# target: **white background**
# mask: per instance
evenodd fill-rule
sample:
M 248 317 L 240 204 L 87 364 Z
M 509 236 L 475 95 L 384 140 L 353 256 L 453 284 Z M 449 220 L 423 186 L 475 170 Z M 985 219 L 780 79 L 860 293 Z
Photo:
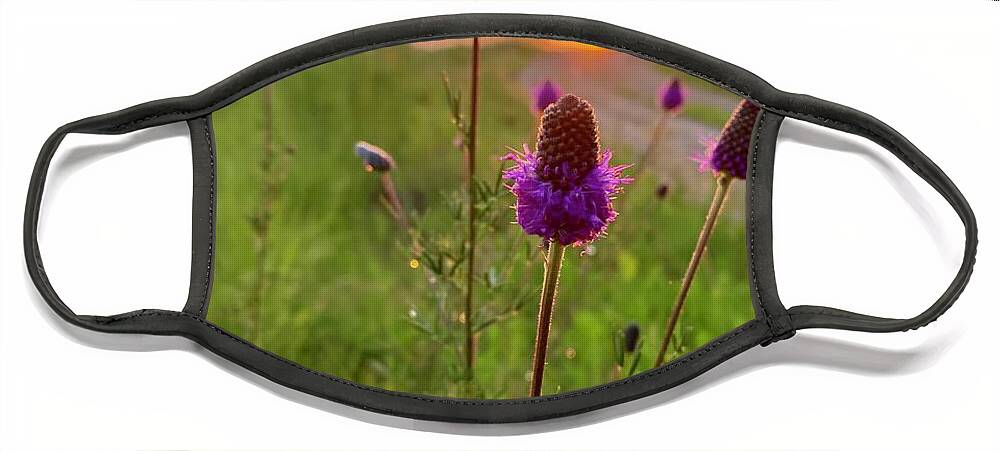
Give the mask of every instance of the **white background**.
M 982 0 L 935 5 L 820 2 L 675 2 L 663 3 L 509 2 L 285 3 L 251 2 L 3 2 L 0 8 L 0 335 L 0 444 L 4 448 L 116 448 L 589 449 L 854 449 L 859 448 L 964 449 L 1000 447 L 1000 391 L 998 355 L 997 171 L 1000 166 L 997 126 L 1000 104 L 1000 3 Z M 194 93 L 263 58 L 308 41 L 361 26 L 417 16 L 473 11 L 569 14 L 606 21 L 672 40 L 744 67 L 784 90 L 805 93 L 862 109 L 894 126 L 939 164 L 964 192 L 977 213 L 981 232 L 980 259 L 971 283 L 956 306 L 932 326 L 904 334 L 877 335 L 835 331 L 807 331 L 768 348 L 755 348 L 687 384 L 651 399 L 575 418 L 521 426 L 459 426 L 410 421 L 364 413 L 291 392 L 250 375 L 180 339 L 105 336 L 65 326 L 42 304 L 24 269 L 20 232 L 24 197 L 35 154 L 50 132 L 65 122 L 154 99 Z M 786 124 L 779 148 L 775 192 L 775 255 L 780 293 L 786 304 L 823 303 L 881 315 L 916 315 L 946 287 L 959 261 L 963 230 L 947 205 L 879 149 L 860 141 L 799 124 Z M 190 232 L 190 149 L 183 124 L 124 137 L 73 137 L 64 143 L 46 192 L 41 244 L 50 277 L 69 305 L 81 313 L 109 313 L 143 307 L 181 308 L 186 297 Z

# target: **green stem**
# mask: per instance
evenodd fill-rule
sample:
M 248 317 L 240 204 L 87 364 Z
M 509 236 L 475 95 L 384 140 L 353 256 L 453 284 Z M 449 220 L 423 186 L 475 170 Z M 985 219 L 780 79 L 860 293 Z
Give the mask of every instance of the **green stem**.
M 715 192 L 707 216 L 691 259 L 688 266 L 672 310 L 666 325 L 665 335 L 655 363 L 654 368 L 662 365 L 681 312 L 692 282 L 708 243 L 710 237 L 718 220 L 719 214 L 726 200 L 733 177 L 723 174 L 718 177 Z
M 548 256 L 546 264 L 542 291 L 536 329 L 536 335 L 533 358 L 530 396 L 534 397 L 541 395 L 543 377 L 549 334 L 559 278 L 565 247 L 557 242 L 552 242 L 549 247 Z
M 246 335 L 255 344 L 259 338 L 260 320 L 262 299 L 269 285 L 266 263 L 267 257 L 267 248 L 271 211 L 276 189 L 271 172 L 274 164 L 273 121 L 272 103 L 273 87 L 269 86 L 263 89 L 261 93 L 262 124 L 261 131 L 261 142 L 262 154 L 260 164 L 263 179 L 257 210 L 252 220 L 254 235 L 255 264 L 254 268 L 255 274 L 248 304 L 250 333 Z
M 468 213 L 469 217 L 468 240 L 469 244 L 465 307 L 465 339 L 466 361 L 466 376 L 468 380 L 472 379 L 475 360 L 473 321 L 472 319 L 475 265 L 476 234 L 475 193 L 474 187 L 475 167 L 476 133 L 478 102 L 479 52 L 479 38 L 473 38 L 472 57 L 472 68 L 470 98 L 470 119 L 467 140 Z

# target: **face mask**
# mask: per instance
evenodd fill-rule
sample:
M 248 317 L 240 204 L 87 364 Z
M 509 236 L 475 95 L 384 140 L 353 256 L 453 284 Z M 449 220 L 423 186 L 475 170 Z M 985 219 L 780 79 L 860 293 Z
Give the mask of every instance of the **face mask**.
M 421 419 L 461 422 L 522 422 L 577 414 L 650 395 L 681 384 L 745 350 L 792 337 L 798 329 L 829 328 L 870 332 L 906 331 L 928 325 L 952 305 L 969 280 L 977 243 L 975 218 L 964 197 L 941 170 L 895 130 L 862 112 L 811 97 L 781 92 L 745 70 L 673 43 L 603 23 L 566 17 L 480 14 L 423 18 L 365 28 L 319 40 L 266 59 L 193 96 L 164 99 L 63 125 L 44 143 L 31 180 L 24 222 L 27 267 L 44 300 L 67 322 L 100 332 L 183 336 L 269 380 L 312 395 L 372 411 Z M 772 261 L 771 194 L 776 137 L 785 116 L 865 137 L 892 153 L 946 198 L 966 226 L 965 257 L 953 282 L 929 309 L 910 319 L 882 318 L 821 306 L 784 307 L 778 297 Z M 120 134 L 183 120 L 190 126 L 194 165 L 193 238 L 190 296 L 181 311 L 145 309 L 111 316 L 78 315 L 68 308 L 49 284 L 37 244 L 37 224 L 47 170 L 56 148 L 67 133 Z

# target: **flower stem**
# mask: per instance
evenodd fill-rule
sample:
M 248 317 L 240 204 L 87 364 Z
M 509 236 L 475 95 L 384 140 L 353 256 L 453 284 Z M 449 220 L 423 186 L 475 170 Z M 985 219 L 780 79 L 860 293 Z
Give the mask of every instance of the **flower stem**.
M 385 196 L 390 212 L 402 228 L 406 229 L 410 229 L 409 221 L 403 208 L 394 185 L 391 175 L 387 172 L 383 172 L 380 176 L 384 196 Z
M 686 271 L 679 291 L 672 310 L 666 325 L 665 335 L 655 363 L 654 368 L 662 365 L 686 298 L 692 282 L 717 221 L 721 210 L 726 200 L 733 177 L 722 173 L 717 180 L 717 184 L 709 210 L 694 251 Z
M 474 339 L 474 333 L 472 321 L 475 264 L 476 234 L 475 191 L 474 187 L 475 167 L 476 133 L 478 102 L 479 52 L 479 38 L 475 37 L 473 41 L 472 52 L 472 68 L 470 98 L 470 113 L 466 151 L 468 194 L 468 212 L 469 220 L 468 239 L 469 243 L 465 307 L 465 329 L 466 375 L 468 381 L 472 379 L 475 360 Z
M 297 149 L 294 145 L 289 144 L 283 145 L 283 152 L 278 153 L 274 137 L 273 104 L 273 86 L 266 86 L 261 92 L 262 125 L 261 130 L 261 158 L 259 162 L 261 174 L 261 189 L 258 195 L 258 203 L 255 213 L 249 219 L 253 233 L 254 253 L 254 277 L 246 308 L 249 313 L 247 317 L 248 331 L 245 336 L 255 343 L 260 339 L 260 327 L 262 303 L 272 283 L 272 275 L 266 266 L 269 259 L 268 247 L 271 221 L 275 205 L 279 200 L 283 184 L 287 176 L 290 159 Z
M 667 111 L 663 111 L 652 132 L 650 140 L 644 152 L 640 157 L 634 168 L 634 177 L 637 177 L 643 170 L 651 153 L 656 149 L 662 137 L 667 122 L 670 115 Z
M 565 249 L 563 245 L 554 241 L 550 243 L 546 265 L 536 329 L 536 335 L 533 358 L 530 396 L 534 397 L 541 395 L 543 377 L 548 341 L 553 309 L 555 304 L 557 287 Z
M 261 90 L 261 112 L 263 122 L 261 128 L 261 145 L 262 153 L 260 163 L 263 177 L 263 181 L 258 203 L 257 210 L 251 220 L 252 229 L 254 233 L 254 277 L 250 295 L 248 300 L 249 324 L 250 331 L 247 335 L 251 342 L 256 342 L 259 337 L 259 330 L 260 314 L 262 299 L 269 286 L 266 262 L 268 258 L 267 249 L 271 212 L 275 194 L 274 180 L 271 174 L 274 165 L 273 120 L 272 104 L 273 86 L 267 86 Z
M 611 380 L 614 381 L 619 380 L 623 378 L 623 373 L 624 369 L 622 365 L 615 363 L 613 367 L 613 372 Z

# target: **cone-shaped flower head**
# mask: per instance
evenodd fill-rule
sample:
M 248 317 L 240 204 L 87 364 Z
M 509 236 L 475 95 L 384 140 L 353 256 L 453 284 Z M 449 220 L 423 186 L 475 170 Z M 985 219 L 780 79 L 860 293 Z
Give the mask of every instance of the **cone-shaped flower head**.
M 365 165 L 367 171 L 384 172 L 392 170 L 395 166 L 395 161 L 386 151 L 375 145 L 360 140 L 355 146 L 355 153 L 361 158 Z
M 590 103 L 574 95 L 566 95 L 544 111 L 536 138 L 536 150 L 539 163 L 537 171 L 540 178 L 564 189 L 579 183 L 579 179 L 590 173 L 599 160 L 600 154 L 600 145 L 598 123 L 593 109 Z
M 533 93 L 534 107 L 537 112 L 542 112 L 550 105 L 558 101 L 562 94 L 562 92 L 558 85 L 554 84 L 550 80 L 546 80 L 545 82 L 535 86 L 533 89 Z
M 685 98 L 685 94 L 679 80 L 674 79 L 669 83 L 663 85 L 660 89 L 659 94 L 660 106 L 665 110 L 671 112 L 678 110 L 684 104 Z
M 640 337 L 641 331 L 638 325 L 634 323 L 630 323 L 623 331 L 624 345 L 625 350 L 630 353 L 635 352 Z
M 535 152 L 525 145 L 523 153 L 512 152 L 506 158 L 515 161 L 515 166 L 505 171 L 504 177 L 514 182 L 508 187 L 517 199 L 515 207 L 518 222 L 526 233 L 556 241 L 563 245 L 583 245 L 598 238 L 617 215 L 612 204 L 613 195 L 620 191 L 623 185 L 632 181 L 621 176 L 626 165 L 610 166 L 611 151 L 600 151 L 598 124 L 593 108 L 588 102 L 570 93 L 545 109 L 538 132 Z
M 699 163 L 702 171 L 710 169 L 717 175 L 724 174 L 742 179 L 746 179 L 748 152 L 752 133 L 758 116 L 760 112 L 760 107 L 746 100 L 741 100 L 726 123 L 718 140 L 707 140 L 705 154 L 693 158 Z

